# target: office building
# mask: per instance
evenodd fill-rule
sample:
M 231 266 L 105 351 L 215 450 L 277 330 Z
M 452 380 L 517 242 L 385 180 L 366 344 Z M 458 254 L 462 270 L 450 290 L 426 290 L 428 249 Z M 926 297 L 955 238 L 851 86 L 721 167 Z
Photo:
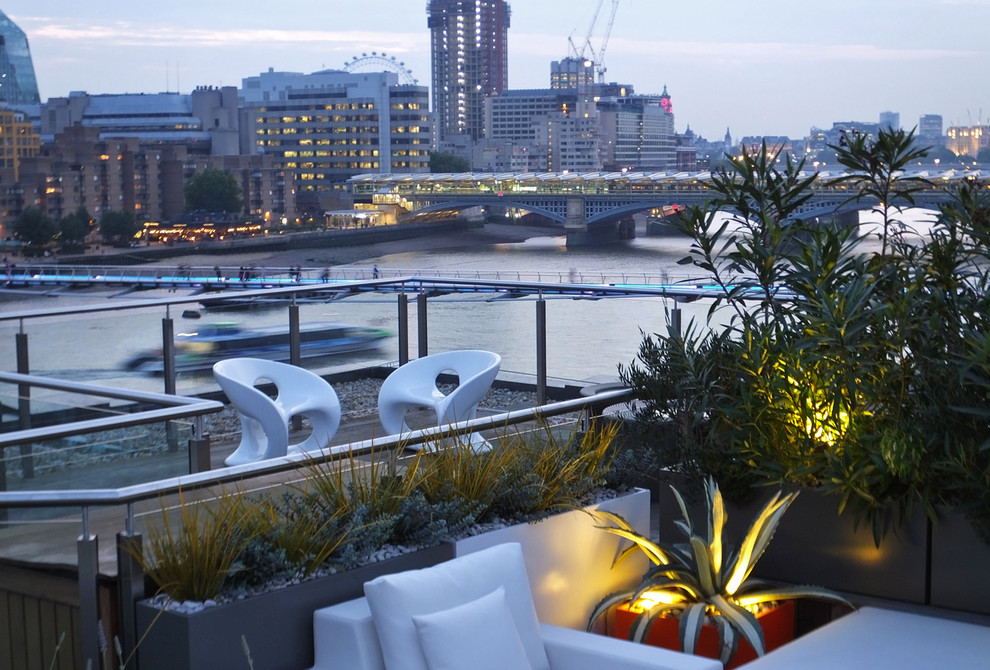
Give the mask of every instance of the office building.
M 31 121 L 23 112 L 11 109 L 0 108 L 0 169 L 7 170 L 3 173 L 16 181 L 19 175 L 20 162 L 24 159 L 38 154 L 41 146 L 40 136 L 34 131 Z
M 443 151 L 449 146 L 469 146 L 484 136 L 484 99 L 502 92 L 508 87 L 507 33 L 510 23 L 510 8 L 506 0 L 430 0 L 427 8 L 431 42 L 433 110 L 436 116 L 438 144 Z
M 0 11 L 0 101 L 12 105 L 35 105 L 41 102 L 27 38 L 24 32 L 4 14 Z
M 169 93 L 143 94 L 112 94 L 90 95 L 84 92 L 74 92 L 67 97 L 51 98 L 41 106 L 41 136 L 47 143 L 68 128 L 79 125 L 97 129 L 102 140 L 134 138 L 144 147 L 181 146 L 194 155 L 226 156 L 239 154 L 237 87 L 199 87 L 189 94 Z
M 299 213 L 312 215 L 349 206 L 348 179 L 361 173 L 428 172 L 432 134 L 426 86 L 399 85 L 397 74 L 392 72 L 351 73 L 334 70 L 306 74 L 270 71 L 244 79 L 240 93 L 242 153 L 248 155 L 267 154 L 290 176 Z
M 631 95 L 601 99 L 597 104 L 601 120 L 603 156 L 603 168 L 607 170 L 627 169 L 665 171 L 676 169 L 677 161 L 673 110 L 670 96 L 665 87 L 661 95 Z
M 885 111 L 880 113 L 879 118 L 879 128 L 882 130 L 900 130 L 900 117 L 899 113 L 890 111 Z
M 919 138 L 930 140 L 938 139 L 943 137 L 943 116 L 935 114 L 925 114 L 920 117 L 917 134 Z
M 574 90 L 584 93 L 590 94 L 595 84 L 595 71 L 594 64 L 590 59 L 572 57 L 568 57 L 558 61 L 552 61 L 551 66 L 551 88 L 557 90 L 561 89 Z
M 990 125 L 978 125 L 976 126 L 950 126 L 946 132 L 946 148 L 958 156 L 967 156 L 975 159 L 979 154 L 981 150 L 990 149 Z

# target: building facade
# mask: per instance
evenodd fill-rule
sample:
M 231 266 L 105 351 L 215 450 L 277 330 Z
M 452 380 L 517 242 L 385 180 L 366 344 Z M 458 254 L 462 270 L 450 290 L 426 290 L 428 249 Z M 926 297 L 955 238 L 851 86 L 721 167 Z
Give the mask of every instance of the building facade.
M 297 211 L 311 215 L 348 206 L 347 180 L 361 173 L 428 172 L 432 136 L 428 89 L 422 86 L 398 84 L 398 75 L 392 72 L 354 73 L 333 70 L 307 74 L 270 71 L 244 80 L 241 92 L 241 152 L 246 155 L 269 155 L 290 180 L 295 194 Z
M 618 97 L 604 98 L 597 103 L 601 118 L 603 157 L 603 169 L 616 171 L 626 169 L 666 171 L 676 169 L 677 161 L 673 111 L 670 97 L 665 87 L 661 95 L 633 95 Z
M 37 105 L 40 101 L 40 97 L 27 38 L 24 32 L 4 14 L 0 11 L 0 101 L 12 105 Z
M 510 9 L 506 0 L 428 0 L 428 24 L 431 34 L 431 62 L 433 109 L 436 119 L 438 144 L 442 150 L 450 146 L 466 146 L 484 137 L 484 99 L 508 89 L 507 33 L 510 23 Z
M 144 147 L 182 146 L 191 154 L 222 156 L 239 154 L 238 99 L 236 87 L 199 87 L 189 94 L 169 93 L 143 94 L 112 94 L 92 95 L 82 92 L 74 93 L 67 97 L 51 98 L 41 106 L 41 134 L 44 141 L 52 141 L 56 135 L 73 126 L 96 128 L 103 139 L 135 138 Z
M 990 149 L 990 125 L 978 125 L 976 126 L 950 126 L 946 132 L 946 148 L 958 156 L 968 156 L 975 159 L 982 149 Z
M 16 180 L 11 169 L 0 169 L 0 225 L 12 224 L 27 206 L 35 206 L 57 220 L 83 207 L 96 219 L 110 211 L 123 211 L 133 214 L 138 221 L 149 223 L 171 222 L 182 217 L 185 209 L 184 184 L 193 174 L 208 167 L 220 169 L 232 175 L 242 187 L 245 206 L 239 217 L 257 222 L 295 218 L 294 200 L 286 196 L 285 175 L 269 156 L 213 156 L 191 153 L 184 145 L 148 146 L 136 137 L 106 138 L 98 128 L 76 125 L 66 129 L 34 154 L 21 158 Z

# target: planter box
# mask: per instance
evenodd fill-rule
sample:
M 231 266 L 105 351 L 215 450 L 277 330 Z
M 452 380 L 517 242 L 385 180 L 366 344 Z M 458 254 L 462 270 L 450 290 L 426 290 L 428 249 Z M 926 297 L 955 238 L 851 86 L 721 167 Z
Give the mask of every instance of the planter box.
M 609 570 L 616 553 L 619 539 L 595 528 L 592 517 L 577 509 L 538 522 L 508 527 L 370 565 L 191 614 L 162 611 L 145 602 L 137 604 L 138 637 L 148 633 L 138 646 L 139 670 L 216 670 L 229 667 L 248 667 L 240 636 L 248 641 L 255 668 L 267 670 L 296 670 L 314 665 L 313 612 L 317 609 L 363 596 L 363 583 L 380 575 L 425 567 L 502 542 L 519 541 L 523 546 L 540 620 L 550 623 L 569 621 L 572 628 L 583 629 L 592 608 L 606 593 L 637 583 L 646 567 L 645 562 L 637 568 L 633 560 L 621 570 Z M 649 532 L 650 492 L 641 490 L 609 500 L 597 507 L 623 515 L 643 533 Z
M 804 489 L 783 517 L 773 540 L 754 571 L 756 577 L 797 584 L 817 585 L 845 593 L 851 593 L 918 604 L 925 604 L 927 565 L 927 519 L 917 514 L 905 527 L 889 531 L 877 548 L 870 524 L 860 524 L 857 528 L 852 514 L 837 514 L 837 498 L 813 489 Z M 738 513 L 751 520 L 760 506 L 755 504 Z
M 939 522 L 932 527 L 931 576 L 931 605 L 981 614 L 990 614 L 990 579 L 986 576 L 990 565 L 990 545 L 981 540 L 965 517 L 940 509 Z
M 765 651 L 769 652 L 793 640 L 795 636 L 795 602 L 785 601 L 775 607 L 759 614 L 757 618 L 763 630 Z M 679 619 L 670 617 L 662 617 L 657 619 L 645 638 L 647 644 L 677 651 L 681 650 L 679 634 Z M 719 658 L 720 642 L 717 629 L 709 624 L 704 624 L 695 649 L 695 655 L 716 659 Z M 638 614 L 627 605 L 620 605 L 615 611 L 613 636 L 622 639 L 628 639 L 631 627 Z M 738 648 L 729 663 L 725 666 L 727 670 L 757 658 L 756 650 L 745 639 L 740 638 Z
M 163 611 L 143 601 L 136 605 L 138 633 L 138 667 L 142 670 L 213 670 L 248 667 L 241 640 L 243 635 L 250 648 L 255 668 L 267 670 L 295 670 L 312 666 L 314 661 L 313 612 L 317 609 L 362 596 L 364 582 L 383 574 L 431 566 L 454 557 L 451 545 L 443 544 L 349 571 L 323 577 L 232 603 L 208 608 L 192 614 Z
M 772 542 L 754 570 L 754 577 L 788 583 L 821 586 L 840 592 L 920 604 L 926 602 L 927 562 L 927 520 L 919 513 L 906 527 L 890 531 L 877 549 L 869 524 L 861 524 L 857 528 L 852 514 L 837 514 L 837 498 L 813 489 L 803 489 L 782 518 Z M 728 504 L 727 538 L 734 544 L 775 490 L 757 495 L 756 499 L 743 506 Z M 680 511 L 668 487 L 662 485 L 660 503 L 661 540 L 682 542 L 683 538 L 673 525 L 673 521 L 680 518 Z M 700 507 L 688 501 L 689 507 Z
M 459 556 L 505 542 L 518 542 L 522 545 L 538 617 L 541 622 L 578 630 L 585 630 L 590 612 L 608 593 L 632 587 L 639 582 L 648 565 L 645 556 L 629 557 L 613 569 L 612 564 L 624 542 L 618 537 L 597 528 L 593 517 L 579 509 L 552 516 L 539 522 L 514 526 L 457 541 L 454 552 Z M 587 509 L 601 509 L 621 515 L 640 533 L 649 536 L 650 526 L 650 491 L 639 489 Z

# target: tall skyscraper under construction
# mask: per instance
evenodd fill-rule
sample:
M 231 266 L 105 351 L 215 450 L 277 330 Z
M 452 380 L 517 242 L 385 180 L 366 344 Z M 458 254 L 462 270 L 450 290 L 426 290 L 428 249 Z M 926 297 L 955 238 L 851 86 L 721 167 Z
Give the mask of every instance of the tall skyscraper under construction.
M 507 33 L 510 22 L 510 8 L 505 0 L 430 0 L 428 6 L 428 25 L 431 31 L 432 75 L 432 102 L 437 124 L 438 140 L 441 146 L 464 143 L 468 140 L 477 141 L 484 134 L 484 101 L 486 97 L 499 93 L 507 88 Z
M 0 101 L 13 105 L 24 104 L 39 104 L 40 98 L 36 78 L 26 35 L 19 27 L 0 11 Z

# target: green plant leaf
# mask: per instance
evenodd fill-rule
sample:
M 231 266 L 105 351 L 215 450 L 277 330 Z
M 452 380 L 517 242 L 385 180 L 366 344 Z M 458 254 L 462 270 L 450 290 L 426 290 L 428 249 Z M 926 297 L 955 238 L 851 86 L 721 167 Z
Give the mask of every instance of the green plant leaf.
M 695 603 L 685 608 L 680 617 L 679 624 L 679 636 L 682 652 L 689 654 L 694 654 L 701 631 L 706 620 L 706 611 L 707 607 L 706 603 Z
M 712 598 L 712 603 L 717 610 L 717 616 L 725 617 L 742 638 L 747 640 L 760 657 L 765 653 L 765 647 L 763 631 L 755 615 L 747 610 L 737 605 L 727 598 L 717 595 Z
M 628 602 L 635 595 L 635 591 L 631 590 L 614 592 L 608 595 L 599 602 L 593 609 L 588 621 L 587 628 L 590 631 L 599 618 L 605 614 L 608 610 L 618 605 Z

